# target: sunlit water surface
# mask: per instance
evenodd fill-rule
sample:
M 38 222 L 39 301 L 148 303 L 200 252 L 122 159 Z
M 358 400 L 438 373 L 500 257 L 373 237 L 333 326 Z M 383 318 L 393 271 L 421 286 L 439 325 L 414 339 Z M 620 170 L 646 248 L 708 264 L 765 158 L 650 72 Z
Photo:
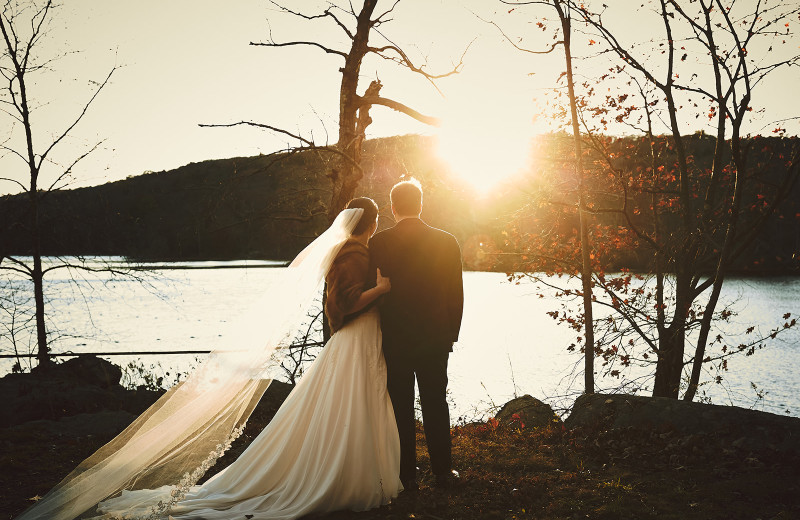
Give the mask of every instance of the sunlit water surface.
M 264 268 L 265 262 L 191 263 L 191 269 L 157 269 L 169 264 L 153 265 L 157 270 L 144 273 L 145 281 L 109 278 L 106 274 L 81 274 L 78 284 L 64 277 L 51 277 L 46 287 L 53 323 L 61 333 L 54 351 L 89 352 L 207 350 L 226 343 L 226 329 L 268 289 L 271 279 L 280 275 L 282 268 Z M 514 395 L 531 394 L 561 408 L 568 407 L 581 387 L 583 374 L 573 369 L 580 361 L 579 356 L 566 350 L 576 333 L 558 324 L 545 313 L 558 307 L 555 299 L 538 297 L 539 290 L 532 284 L 514 285 L 500 273 L 466 272 L 465 277 L 465 308 L 461 337 L 449 361 L 449 389 L 453 420 L 483 418 Z M 724 384 L 705 384 L 701 393 L 715 403 L 751 407 L 779 414 L 800 415 L 800 330 L 792 329 L 749 357 L 739 356 L 729 360 L 729 371 L 722 373 Z M 736 335 L 752 324 L 764 333 L 783 323 L 780 315 L 791 311 L 795 317 L 800 309 L 800 278 L 785 277 L 762 279 L 733 279 L 725 282 L 724 299 L 734 301 L 739 314 L 724 330 Z M 202 360 L 204 355 L 115 356 L 107 358 L 123 366 L 134 360 L 161 373 L 170 372 L 169 380 Z M 619 379 L 598 380 L 600 389 L 618 385 Z M 11 370 L 12 360 L 3 359 L 0 370 L 3 374 Z M 750 383 L 767 392 L 763 399 L 758 399 Z M 3 353 L 12 351 L 8 338 L 1 340 Z M 716 373 L 707 372 L 704 377 L 709 381 Z

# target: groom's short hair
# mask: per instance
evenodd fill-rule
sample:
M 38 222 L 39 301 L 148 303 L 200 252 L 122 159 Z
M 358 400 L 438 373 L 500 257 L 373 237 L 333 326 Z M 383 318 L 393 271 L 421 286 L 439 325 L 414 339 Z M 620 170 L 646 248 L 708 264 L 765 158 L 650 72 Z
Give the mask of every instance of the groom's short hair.
M 353 235 L 359 235 L 367 230 L 377 219 L 379 209 L 376 203 L 371 198 L 365 197 L 359 197 L 351 200 L 347 205 L 347 209 L 359 208 L 364 210 L 362 215 L 358 223 L 352 232 Z
M 390 198 L 392 206 L 398 215 L 407 216 L 415 216 L 421 214 L 423 195 L 421 184 L 414 178 L 399 182 L 392 187 L 390 194 Z

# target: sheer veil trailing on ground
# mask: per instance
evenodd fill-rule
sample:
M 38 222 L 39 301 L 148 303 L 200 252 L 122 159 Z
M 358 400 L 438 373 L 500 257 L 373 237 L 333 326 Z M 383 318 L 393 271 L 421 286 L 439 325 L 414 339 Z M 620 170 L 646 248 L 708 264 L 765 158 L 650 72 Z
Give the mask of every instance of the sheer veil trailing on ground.
M 154 517 L 166 511 L 183 497 L 186 492 L 224 452 L 241 432 L 247 419 L 271 381 L 264 378 L 279 359 L 280 352 L 305 316 L 335 256 L 358 222 L 363 209 L 350 209 L 342 212 L 329 229 L 302 251 L 274 283 L 265 288 L 265 295 L 234 327 L 225 346 L 214 350 L 206 361 L 182 383 L 171 389 L 115 438 L 87 459 L 36 504 L 23 513 L 18 520 L 75 518 L 121 490 L 154 489 L 165 485 L 174 486 L 170 499 L 157 505 L 152 513 Z

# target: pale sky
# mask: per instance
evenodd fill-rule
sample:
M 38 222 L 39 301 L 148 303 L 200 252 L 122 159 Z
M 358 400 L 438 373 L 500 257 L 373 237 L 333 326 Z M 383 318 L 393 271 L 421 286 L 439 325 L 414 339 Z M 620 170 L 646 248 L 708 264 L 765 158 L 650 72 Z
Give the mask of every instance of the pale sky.
M 75 116 L 92 92 L 92 82 L 102 80 L 114 65 L 119 68 L 75 131 L 52 158 L 65 165 L 102 139 L 104 143 L 77 167 L 70 187 L 93 185 L 204 160 L 269 153 L 286 145 L 288 140 L 253 128 L 217 129 L 199 128 L 197 123 L 226 123 L 250 119 L 314 137 L 320 143 L 336 141 L 341 58 L 310 47 L 270 48 L 249 46 L 249 41 L 266 41 L 270 26 L 275 41 L 316 40 L 347 51 L 332 20 L 306 21 L 281 13 L 266 0 L 211 1 L 207 0 L 70 0 L 53 13 L 50 31 L 39 49 L 43 57 L 74 50 L 53 65 L 53 71 L 30 79 L 29 92 L 39 105 L 32 117 L 38 143 L 57 133 Z M 545 31 L 537 29 L 535 17 L 555 15 L 548 8 L 529 8 L 508 14 L 508 7 L 492 0 L 403 0 L 382 32 L 419 62 L 427 55 L 431 72 L 448 70 L 472 40 L 461 74 L 437 81 L 444 97 L 422 78 L 390 62 L 371 57 L 363 65 L 360 93 L 375 76 L 383 81 L 383 95 L 447 121 L 442 130 L 433 129 L 382 107 L 374 107 L 368 138 L 411 133 L 438 135 L 452 143 L 477 143 L 463 148 L 522 149 L 531 136 L 549 129 L 543 120 L 533 123 L 563 66 L 563 52 L 537 57 L 514 50 L 495 28 L 475 16 L 497 21 L 509 35 L 525 37 L 521 44 L 540 50 L 550 45 L 554 23 Z M 756 99 L 756 105 L 765 108 L 748 127 L 754 133 L 769 133 L 769 121 L 798 114 L 794 85 L 798 85 L 798 68 L 777 74 Z M 663 31 L 649 12 L 639 9 L 640 1 L 623 0 L 614 4 L 606 19 L 632 41 Z M 7 155 L 0 157 L 0 176 L 26 180 L 22 162 Z M 285 5 L 311 14 L 328 3 L 316 0 L 286 0 Z M 596 49 L 587 45 L 589 35 L 574 35 L 574 53 L 583 57 Z M 589 78 L 599 74 L 600 66 L 576 61 L 578 77 Z M 57 167 L 43 173 L 43 187 L 50 185 Z M 16 193 L 15 185 L 0 181 L 0 193 Z M 782 48 L 798 53 L 798 42 L 794 36 Z M 700 120 L 686 121 L 686 129 L 702 128 Z M 8 129 L 11 122 L 0 113 L 0 128 Z M 485 169 L 491 168 L 492 155 L 484 151 Z M 383 0 L 377 10 L 387 10 L 394 2 Z M 480 160 L 463 152 L 461 159 L 474 163 Z M 376 34 L 370 44 L 385 42 Z M 459 155 L 458 144 L 451 153 Z

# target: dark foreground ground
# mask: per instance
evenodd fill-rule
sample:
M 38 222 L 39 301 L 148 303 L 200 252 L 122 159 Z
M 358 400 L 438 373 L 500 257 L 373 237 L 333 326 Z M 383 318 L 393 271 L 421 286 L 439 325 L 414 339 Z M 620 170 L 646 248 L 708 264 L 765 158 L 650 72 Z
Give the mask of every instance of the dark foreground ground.
M 460 483 L 446 493 L 431 488 L 423 434 L 418 433 L 421 488 L 416 498 L 403 496 L 392 505 L 362 513 L 342 512 L 322 517 L 329 519 L 516 519 L 528 518 L 581 519 L 663 518 L 668 519 L 800 519 L 800 460 L 795 456 L 741 448 L 714 434 L 685 435 L 669 430 L 639 430 L 632 428 L 609 431 L 586 429 L 567 430 L 559 424 L 543 428 L 520 427 L 519 420 L 506 425 L 491 421 L 485 425 L 471 425 L 453 428 L 454 465 L 461 473 Z M 108 431 L 101 435 L 73 432 L 58 435 L 36 428 L 0 428 L 0 519 L 13 518 L 67 474 L 77 464 L 114 435 Z M 224 467 L 265 424 L 271 413 L 262 411 L 251 418 L 244 436 L 217 467 Z
M 363 513 L 341 512 L 317 518 L 333 519 L 647 519 L 800 519 L 800 419 L 738 408 L 688 403 L 671 399 L 597 394 L 578 398 L 565 425 L 547 405 L 527 395 L 511 401 L 489 422 L 459 426 L 452 429 L 454 466 L 462 479 L 446 493 L 432 488 L 423 433 L 418 429 L 418 461 L 421 477 L 418 496 L 403 495 L 391 505 Z M 161 394 L 144 388 L 130 390 L 119 386 L 121 369 L 101 359 L 85 355 L 43 371 L 0 377 L 0 520 L 14 518 L 125 427 Z M 291 386 L 273 382 L 252 415 L 243 434 L 209 472 L 209 476 L 232 462 L 267 424 L 290 390 Z

